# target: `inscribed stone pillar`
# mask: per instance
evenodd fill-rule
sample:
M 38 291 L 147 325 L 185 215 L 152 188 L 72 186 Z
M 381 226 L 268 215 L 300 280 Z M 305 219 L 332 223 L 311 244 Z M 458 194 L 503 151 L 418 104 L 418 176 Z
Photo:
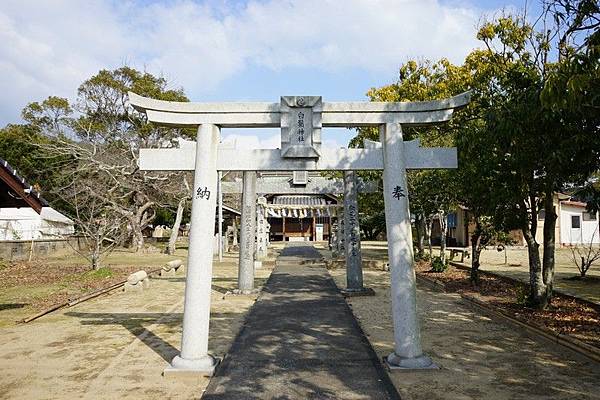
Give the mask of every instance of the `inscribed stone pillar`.
M 165 372 L 191 371 L 211 375 L 214 371 L 215 359 L 208 354 L 208 343 L 211 291 L 214 222 L 216 207 L 216 199 L 217 173 L 216 169 L 217 155 L 217 147 L 219 139 L 219 128 L 213 125 L 207 124 L 198 127 L 191 218 L 191 223 L 189 235 L 189 247 L 185 294 L 181 353 L 173 359 L 171 365 Z
M 395 351 L 386 358 L 390 368 L 411 369 L 436 368 L 431 359 L 423 354 L 421 344 L 420 331 L 416 303 L 416 279 L 413 264 L 413 247 L 407 187 L 403 138 L 400 124 L 387 124 L 380 127 L 381 141 L 383 145 L 384 169 L 383 178 L 386 224 L 391 281 L 392 314 L 394 327 Z
M 243 171 L 243 178 L 242 208 L 241 223 L 239 259 L 238 284 L 238 290 L 242 293 L 250 293 L 254 288 L 254 262 L 255 244 L 256 222 L 256 171 Z
M 344 225 L 347 286 L 347 291 L 359 291 L 363 289 L 362 258 L 360 240 L 360 229 L 358 215 L 358 210 L 357 195 L 358 197 L 356 174 L 354 171 L 344 171 Z
M 330 248 L 332 252 L 332 257 L 335 258 L 338 256 L 338 252 L 337 233 L 337 222 L 335 223 L 332 222 L 332 218 L 330 216 L 330 222 L 329 226 L 330 232 Z
M 338 214 L 337 223 L 336 237 L 337 241 L 336 245 L 337 247 L 337 254 L 338 258 L 341 254 L 344 254 L 344 218 L 342 214 L 341 218 Z
M 234 216 L 232 223 L 233 234 L 232 237 L 232 246 L 234 247 L 238 246 L 238 230 L 237 226 L 236 217 Z
M 262 261 L 266 257 L 267 251 L 267 243 L 266 236 L 267 228 L 266 224 L 265 212 L 266 198 L 260 197 L 258 200 L 258 204 L 256 212 L 257 222 L 257 238 L 256 259 Z

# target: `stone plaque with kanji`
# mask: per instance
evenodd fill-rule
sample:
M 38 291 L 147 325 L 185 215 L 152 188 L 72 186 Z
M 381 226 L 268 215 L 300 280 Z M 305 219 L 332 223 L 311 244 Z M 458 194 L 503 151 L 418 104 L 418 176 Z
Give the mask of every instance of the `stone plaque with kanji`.
M 282 96 L 280 108 L 281 120 L 281 156 L 287 158 L 319 158 L 320 154 L 321 140 L 322 97 L 318 96 Z

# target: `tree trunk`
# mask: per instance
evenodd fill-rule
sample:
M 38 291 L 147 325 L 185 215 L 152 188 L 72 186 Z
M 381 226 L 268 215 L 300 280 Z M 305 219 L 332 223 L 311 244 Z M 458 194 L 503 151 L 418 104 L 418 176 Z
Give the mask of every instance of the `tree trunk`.
M 417 213 L 415 221 L 415 228 L 417 236 L 417 248 L 418 252 L 417 253 L 418 257 L 422 257 L 424 250 L 424 219 L 422 214 L 418 213 Z
M 176 247 L 176 243 L 178 236 L 180 226 L 185 206 L 186 196 L 179 201 L 175 219 L 170 236 L 168 244 L 166 251 L 167 254 L 172 255 L 175 253 Z
M 427 240 L 429 255 L 431 257 L 433 256 L 431 235 L 433 224 L 433 219 L 431 218 L 426 218 L 425 223 L 425 228 L 426 232 Z
M 98 270 L 100 267 L 100 256 L 101 252 L 100 250 L 101 242 L 101 238 L 96 237 L 93 246 L 91 257 L 91 265 L 93 270 Z
M 472 250 L 471 263 L 470 280 L 475 283 L 479 282 L 480 255 L 481 251 L 480 241 L 481 239 L 481 225 L 479 221 L 479 218 L 475 218 L 475 229 L 471 237 L 471 244 Z
M 543 279 L 545 287 L 544 295 L 541 304 L 545 308 L 550 302 L 552 297 L 554 273 L 555 269 L 555 231 L 557 216 L 554 208 L 554 204 L 553 200 L 554 196 L 554 191 L 548 189 L 544 202 L 545 216 L 543 230 Z
M 529 304 L 536 307 L 543 307 L 542 302 L 545 296 L 544 297 L 545 290 L 539 252 L 539 245 L 536 241 L 534 235 L 527 225 L 523 230 L 523 234 L 527 245 L 528 250 L 530 285 Z
M 130 222 L 130 228 L 132 229 L 132 233 L 130 246 L 136 253 L 141 251 L 144 246 L 144 239 L 142 230 L 155 218 L 156 214 L 154 211 L 152 215 L 148 216 L 148 212 L 155 203 L 150 201 L 137 208 L 136 212 L 129 216 L 128 218 Z
M 144 239 L 141 226 L 138 221 L 135 217 L 130 219 L 130 226 L 132 230 L 132 233 L 130 247 L 137 253 L 143 249 L 144 245 Z
M 438 217 L 440 222 L 440 230 L 441 234 L 440 245 L 440 258 L 443 264 L 444 262 L 445 264 L 446 257 L 445 253 L 446 247 L 447 225 L 447 217 L 446 213 L 442 210 L 441 209 L 438 213 Z

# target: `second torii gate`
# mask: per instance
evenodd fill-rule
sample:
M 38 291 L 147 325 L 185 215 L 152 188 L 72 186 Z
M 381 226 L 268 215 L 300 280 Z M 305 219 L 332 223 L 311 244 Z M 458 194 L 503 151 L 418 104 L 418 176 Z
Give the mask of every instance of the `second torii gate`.
M 208 346 L 212 269 L 212 241 L 216 203 L 217 170 L 253 171 L 334 170 L 383 170 L 384 194 L 391 282 L 392 317 L 394 324 L 394 352 L 385 359 L 391 368 L 412 369 L 435 367 L 431 359 L 423 353 L 416 307 L 416 280 L 413 265 L 413 249 L 406 176 L 407 169 L 457 168 L 456 148 L 420 148 L 418 141 L 403 142 L 402 125 L 424 125 L 442 123 L 450 119 L 455 109 L 465 106 L 469 101 L 469 92 L 440 101 L 396 103 L 361 102 L 324 103 L 318 96 L 284 96 L 279 103 L 188 103 L 160 101 L 129 93 L 130 104 L 147 115 L 149 121 L 167 126 L 198 127 L 196 145 L 180 149 L 140 149 L 140 168 L 146 170 L 195 170 L 183 323 L 181 352 L 164 372 L 194 372 L 212 375 L 217 361 L 208 352 Z M 218 148 L 220 127 L 281 127 L 281 149 L 234 149 Z M 379 126 L 381 146 L 362 149 L 321 149 L 321 127 L 354 127 L 358 126 Z
M 371 294 L 373 290 L 366 290 L 363 285 L 362 260 L 360 245 L 360 230 L 358 215 L 357 192 L 372 193 L 378 188 L 375 182 L 366 182 L 358 179 L 353 171 L 345 171 L 343 180 L 337 179 L 330 179 L 319 176 L 309 177 L 304 184 L 294 184 L 293 178 L 286 176 L 269 176 L 257 178 L 255 185 L 249 185 L 247 180 L 256 178 L 248 177 L 245 172 L 243 181 L 221 182 L 222 193 L 237 194 L 242 193 L 242 201 L 247 198 L 254 199 L 256 194 L 265 195 L 276 194 L 283 195 L 306 194 L 344 194 L 344 218 L 349 220 L 348 225 L 346 242 L 353 244 L 346 251 L 347 284 L 346 291 L 355 295 L 363 293 Z M 250 246 L 240 245 L 238 281 L 238 292 L 247 293 L 253 291 L 254 268 L 265 254 L 266 244 L 264 228 L 266 216 L 265 212 L 270 206 L 266 204 L 262 205 L 259 203 L 258 207 L 242 207 L 242 223 L 248 227 L 256 220 L 256 248 L 253 252 Z M 253 242 L 254 238 L 243 238 L 242 242 Z M 244 215 L 244 211 L 251 213 L 254 208 L 256 215 Z M 242 231 L 243 236 L 248 232 Z M 252 257 L 256 255 L 257 261 Z

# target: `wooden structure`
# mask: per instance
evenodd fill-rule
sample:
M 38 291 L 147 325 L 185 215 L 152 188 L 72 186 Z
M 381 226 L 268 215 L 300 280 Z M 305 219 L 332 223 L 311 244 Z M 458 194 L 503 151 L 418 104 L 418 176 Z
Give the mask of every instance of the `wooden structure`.
M 338 217 L 310 208 L 312 206 L 334 206 L 338 205 L 338 199 L 335 195 L 322 194 L 320 195 L 270 195 L 266 196 L 268 203 L 273 205 L 288 206 L 287 212 L 283 215 L 279 216 L 269 216 L 268 221 L 271 227 L 270 236 L 270 241 L 328 241 L 331 234 L 331 226 L 333 222 Z

